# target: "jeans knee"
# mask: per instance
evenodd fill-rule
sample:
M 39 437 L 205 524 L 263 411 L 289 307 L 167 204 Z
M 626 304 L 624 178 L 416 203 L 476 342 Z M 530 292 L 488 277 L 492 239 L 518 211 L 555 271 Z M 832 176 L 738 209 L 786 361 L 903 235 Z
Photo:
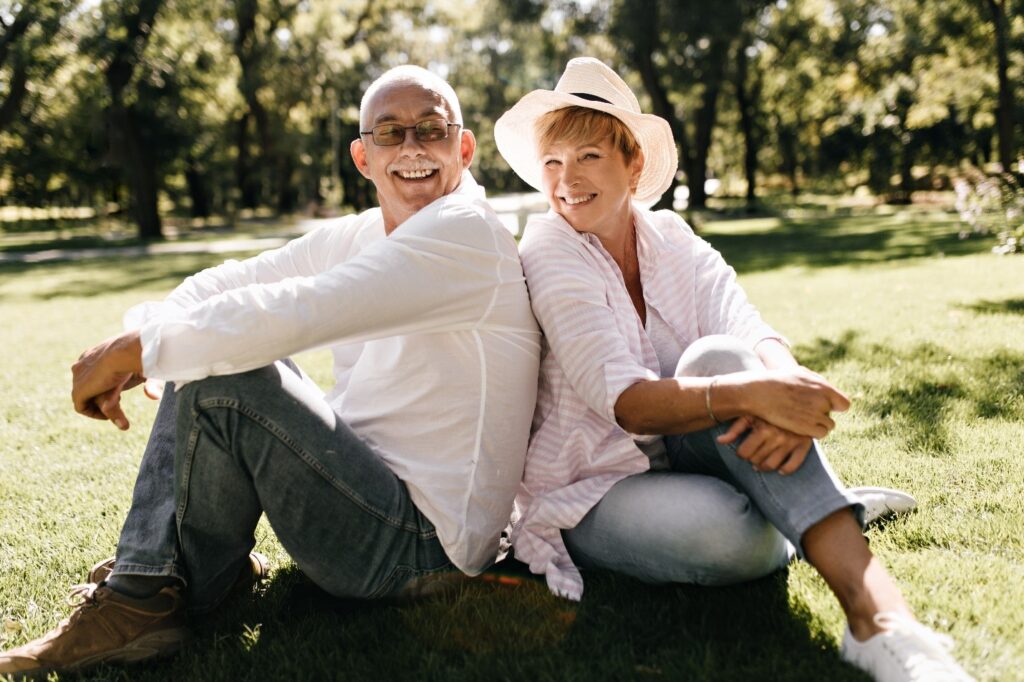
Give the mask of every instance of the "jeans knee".
M 676 369 L 676 376 L 711 376 L 764 368 L 763 364 L 751 348 L 737 338 L 726 335 L 711 335 L 702 337 L 687 347 L 680 359 Z
M 192 404 L 196 401 L 212 398 L 233 399 L 242 399 L 261 394 L 268 388 L 280 388 L 282 384 L 280 373 L 275 365 L 271 365 L 236 374 L 210 376 L 200 380 L 189 382 L 178 391 L 178 400 L 184 400 L 186 404 Z
M 788 563 L 790 551 L 785 537 L 758 512 L 744 496 L 737 494 L 734 502 L 740 505 L 735 514 L 724 515 L 714 524 L 708 527 L 706 535 L 707 542 L 702 549 L 707 563 L 706 578 L 703 582 L 707 584 L 726 585 L 749 581 L 765 576 L 779 569 Z

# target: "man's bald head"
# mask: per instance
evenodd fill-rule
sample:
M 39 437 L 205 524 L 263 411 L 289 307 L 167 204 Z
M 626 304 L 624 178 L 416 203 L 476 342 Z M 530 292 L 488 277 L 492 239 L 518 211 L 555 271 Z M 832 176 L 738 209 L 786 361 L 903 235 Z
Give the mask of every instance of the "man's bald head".
M 463 124 L 461 109 L 458 98 L 454 90 L 445 80 L 433 73 L 421 67 L 413 65 L 404 65 L 390 69 L 375 80 L 367 89 L 362 98 L 360 106 L 360 130 L 368 130 L 372 124 L 369 120 L 370 105 L 376 95 L 380 92 L 396 86 L 416 85 L 441 96 L 447 104 L 451 118 L 450 122 Z

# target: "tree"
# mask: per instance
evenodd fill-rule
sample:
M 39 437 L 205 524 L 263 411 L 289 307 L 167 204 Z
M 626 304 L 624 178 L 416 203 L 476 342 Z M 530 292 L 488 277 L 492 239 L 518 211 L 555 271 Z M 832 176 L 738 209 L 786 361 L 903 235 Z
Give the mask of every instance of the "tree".
M 42 54 L 59 30 L 64 17 L 70 9 L 70 0 L 36 0 L 21 5 L 12 19 L 0 15 L 0 73 L 7 76 L 0 83 L 0 132 L 4 131 L 22 111 L 22 105 L 28 92 L 30 74 L 35 66 L 46 61 L 46 57 Z
M 998 93 L 997 122 L 998 135 L 998 151 L 999 161 L 1004 171 L 1012 170 L 1015 159 L 1014 130 L 1015 98 L 1013 84 L 1009 76 L 1009 54 L 1010 32 L 1007 8 L 1009 0 L 984 0 L 995 36 L 996 65 L 999 88 Z
M 741 35 L 744 21 L 766 4 L 768 0 L 728 0 L 710 5 L 700 2 L 667 2 L 663 0 L 637 0 L 633 2 L 620 1 L 613 10 L 612 33 L 621 43 L 621 49 L 627 63 L 636 70 L 651 101 L 654 113 L 669 121 L 680 151 L 681 165 L 686 175 L 691 207 L 700 208 L 706 204 L 705 186 L 708 156 L 717 119 L 720 92 L 726 79 L 728 57 L 734 53 L 734 40 Z M 658 206 L 671 207 L 675 181 Z
M 157 12 L 162 4 L 162 0 L 134 0 L 118 3 L 108 0 L 101 4 L 101 24 L 84 49 L 106 63 L 103 72 L 107 87 L 109 99 L 105 109 L 106 131 L 112 157 L 120 168 L 125 182 L 131 191 L 131 208 L 142 240 L 163 239 L 161 218 L 158 209 L 159 180 L 155 164 L 146 145 L 147 130 L 143 122 L 133 81 L 151 35 Z

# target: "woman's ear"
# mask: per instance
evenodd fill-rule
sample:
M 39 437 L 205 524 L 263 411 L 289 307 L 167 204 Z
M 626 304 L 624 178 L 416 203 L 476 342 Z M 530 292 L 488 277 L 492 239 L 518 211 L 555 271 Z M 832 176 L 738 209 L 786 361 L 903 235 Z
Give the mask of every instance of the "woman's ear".
M 630 163 L 630 189 L 631 193 L 635 193 L 637 189 L 640 177 L 642 173 L 644 164 L 644 159 L 642 150 L 638 149 L 633 159 Z

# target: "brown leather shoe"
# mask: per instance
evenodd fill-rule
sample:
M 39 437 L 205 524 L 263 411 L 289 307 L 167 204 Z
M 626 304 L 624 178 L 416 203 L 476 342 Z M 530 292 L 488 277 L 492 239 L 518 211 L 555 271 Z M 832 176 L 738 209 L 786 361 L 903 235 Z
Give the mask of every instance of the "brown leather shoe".
M 75 587 L 71 594 L 76 609 L 53 630 L 40 638 L 19 647 L 0 654 L 0 675 L 43 677 L 51 671 L 72 671 L 103 663 L 129 663 L 172 654 L 189 639 L 184 606 L 178 587 L 166 587 L 151 598 L 133 599 L 117 593 L 108 588 L 88 584 Z
M 245 566 L 240 570 L 239 575 L 232 589 L 233 592 L 244 592 L 253 588 L 269 576 L 270 568 L 269 559 L 264 555 L 255 551 L 249 553 L 249 562 L 248 571 Z M 94 565 L 90 570 L 87 577 L 87 582 L 99 585 L 111 574 L 115 561 L 115 557 L 110 557 Z

